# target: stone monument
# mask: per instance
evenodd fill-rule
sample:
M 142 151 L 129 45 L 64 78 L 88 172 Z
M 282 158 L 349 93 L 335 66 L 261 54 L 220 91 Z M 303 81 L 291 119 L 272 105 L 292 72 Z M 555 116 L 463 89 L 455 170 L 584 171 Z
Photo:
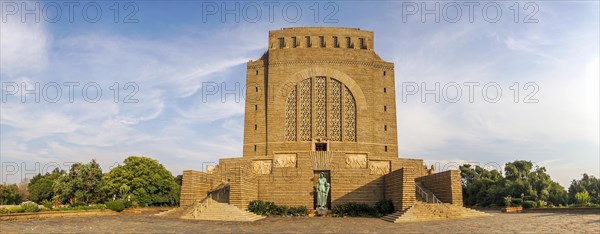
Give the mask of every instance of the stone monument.
M 181 195 L 181 206 L 188 206 L 206 197 L 208 192 L 226 186 L 230 188 L 228 202 L 244 210 L 252 200 L 270 201 L 278 205 L 295 206 L 304 206 L 312 210 L 332 208 L 339 204 L 354 202 L 373 205 L 382 200 L 391 199 L 396 210 L 403 210 L 416 204 L 416 181 L 432 192 L 443 202 L 462 205 L 462 191 L 459 171 L 447 171 L 428 174 L 427 168 L 423 168 L 423 160 L 399 157 L 396 118 L 396 102 L 394 64 L 383 60 L 375 51 L 374 32 L 353 28 L 321 27 L 298 27 L 270 31 L 264 55 L 246 64 L 246 76 L 243 156 L 238 158 L 222 158 L 214 168 L 204 172 L 191 170 L 184 171 Z

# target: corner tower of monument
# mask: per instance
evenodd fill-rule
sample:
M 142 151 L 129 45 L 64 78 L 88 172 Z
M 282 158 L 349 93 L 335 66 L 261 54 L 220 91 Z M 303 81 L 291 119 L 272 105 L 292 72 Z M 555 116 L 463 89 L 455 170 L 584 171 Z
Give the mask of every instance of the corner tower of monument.
M 373 32 L 352 28 L 300 27 L 269 31 L 268 50 L 259 60 L 247 62 L 247 89 L 245 111 L 243 157 L 252 160 L 277 160 L 277 154 L 287 155 L 315 151 L 355 153 L 367 155 L 369 160 L 392 160 L 398 158 L 395 100 L 394 64 L 381 59 L 375 52 Z

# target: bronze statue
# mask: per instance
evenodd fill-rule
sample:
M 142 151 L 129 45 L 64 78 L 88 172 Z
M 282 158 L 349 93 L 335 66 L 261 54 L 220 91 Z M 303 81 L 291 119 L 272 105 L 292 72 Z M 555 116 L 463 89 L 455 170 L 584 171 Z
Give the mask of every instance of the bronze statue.
M 327 208 L 327 200 L 330 187 L 330 185 L 325 177 L 323 172 L 321 172 L 317 183 L 317 208 Z

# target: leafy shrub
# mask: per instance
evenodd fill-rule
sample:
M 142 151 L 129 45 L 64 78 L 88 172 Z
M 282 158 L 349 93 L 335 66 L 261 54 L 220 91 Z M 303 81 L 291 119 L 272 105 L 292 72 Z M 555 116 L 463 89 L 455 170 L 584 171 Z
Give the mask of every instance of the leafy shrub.
M 537 207 L 537 203 L 534 201 L 527 200 L 522 203 L 523 208 L 533 208 Z
M 537 207 L 541 207 L 539 208 L 544 207 L 545 207 L 545 201 L 543 200 L 539 200 L 537 203 Z
M 291 216 L 306 216 L 308 212 L 308 210 L 306 206 L 301 206 L 297 207 L 290 207 L 289 214 Z
M 106 203 L 106 207 L 114 211 L 120 212 L 124 210 L 125 208 L 125 204 L 123 200 L 113 200 L 115 201 L 110 201 Z
M 9 208 L 0 208 L 0 214 L 8 214 L 17 213 L 21 213 L 25 212 L 25 208 L 20 206 L 13 206 Z
M 63 211 L 78 210 L 99 210 L 97 209 L 103 210 L 107 208 L 107 206 L 103 204 L 98 204 L 94 205 L 83 206 L 71 207 L 67 207 L 61 208 L 59 209 Z
M 522 200 L 521 198 L 511 198 L 511 203 L 513 207 L 517 206 L 521 206 L 523 201 Z
M 21 206 L 13 206 L 15 207 L 11 207 L 9 210 L 9 213 L 21 213 L 25 212 L 25 208 Z
M 14 206 L 7 209 L 8 208 L 0 208 L 0 214 L 8 214 L 17 213 L 21 213 L 25 212 L 25 208 L 24 208 L 20 206 Z
M 24 212 L 38 212 L 40 210 L 39 205 L 34 202 L 28 201 L 24 202 L 19 205 L 24 209 Z
M 248 210 L 251 212 L 261 215 L 271 216 L 275 215 L 282 216 L 306 216 L 308 209 L 304 206 L 297 207 L 279 206 L 275 205 L 273 202 L 269 202 L 260 200 L 255 200 L 250 202 L 249 201 Z
M 125 207 L 126 208 L 130 208 L 134 207 L 134 203 L 131 201 L 129 201 L 123 200 Z
M 71 203 L 71 207 L 83 207 L 87 206 L 87 204 L 83 202 L 76 202 L 72 204 Z
M 382 201 L 378 201 L 375 205 L 375 207 L 380 214 L 385 215 L 393 213 L 395 211 L 393 203 L 391 200 L 380 200 Z
M 264 215 L 268 216 L 273 214 L 275 211 L 276 207 L 274 203 L 272 202 L 268 202 L 260 200 L 255 200 L 249 202 L 248 210 L 259 215 Z
M 289 216 L 289 207 L 287 206 L 276 206 L 275 208 L 275 212 L 273 212 L 277 215 L 284 216 Z
M 350 202 L 351 203 L 346 203 L 340 204 L 334 207 L 333 211 L 333 215 L 337 217 L 345 216 L 358 217 L 381 217 L 388 214 L 393 213 L 395 209 L 391 200 L 381 200 L 373 206 L 367 204 Z
M 53 209 L 53 205 L 52 202 L 47 200 L 43 200 L 42 203 L 43 206 L 49 209 Z
M 586 191 L 584 192 L 579 192 L 575 194 L 575 198 L 578 204 L 580 204 L 582 206 L 586 206 L 590 201 L 590 197 L 588 192 Z
M 378 210 L 373 206 L 366 204 L 362 203 L 348 202 L 350 203 L 345 203 L 337 205 L 333 208 L 333 215 L 337 217 L 349 216 L 354 217 L 366 217 L 373 216 L 377 217 L 382 215 L 376 211 Z

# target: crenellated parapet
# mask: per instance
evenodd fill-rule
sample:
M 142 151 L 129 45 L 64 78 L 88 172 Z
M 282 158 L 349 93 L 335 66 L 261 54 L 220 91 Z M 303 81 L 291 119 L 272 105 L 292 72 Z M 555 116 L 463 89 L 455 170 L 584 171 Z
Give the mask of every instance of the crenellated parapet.
M 274 30 L 269 32 L 269 50 L 292 49 L 308 48 L 313 49 L 325 48 L 346 49 L 368 50 L 372 51 L 374 46 L 373 37 L 373 32 L 369 31 L 361 30 L 357 28 L 317 27 L 297 27 L 293 28 L 284 28 L 280 30 Z

